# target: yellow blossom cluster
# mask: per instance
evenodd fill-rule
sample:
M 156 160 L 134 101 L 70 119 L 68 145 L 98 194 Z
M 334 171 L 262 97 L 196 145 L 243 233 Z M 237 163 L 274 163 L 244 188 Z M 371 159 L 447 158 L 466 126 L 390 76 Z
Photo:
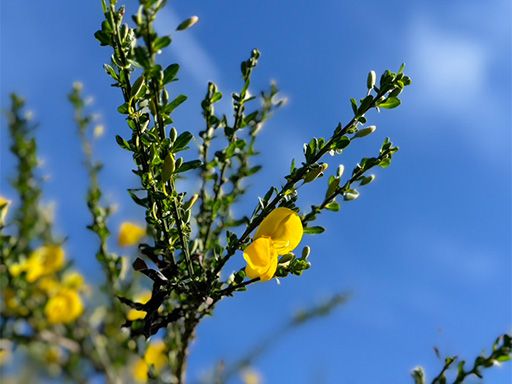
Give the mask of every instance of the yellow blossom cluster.
M 274 275 L 276 271 L 278 263 L 278 256 L 287 254 L 297 247 L 301 240 L 303 235 L 303 228 L 301 220 L 297 213 L 290 209 L 284 207 L 280 207 L 273 210 L 261 223 L 257 231 L 253 241 L 244 251 L 244 258 L 247 263 L 246 269 L 246 273 L 249 278 L 258 278 L 262 281 L 270 280 Z
M 44 308 L 44 315 L 49 324 L 67 324 L 72 322 L 82 315 L 84 307 L 80 292 L 87 289 L 82 275 L 77 272 L 68 272 L 63 275 L 60 274 L 66 263 L 65 252 L 61 245 L 52 244 L 42 246 L 36 249 L 25 259 L 9 267 L 10 275 L 15 278 L 24 277 L 34 291 L 34 295 L 43 295 L 46 301 Z M 9 289 L 4 294 L 5 303 L 8 310 L 19 313 L 23 313 L 27 310 L 19 301 L 14 291 Z

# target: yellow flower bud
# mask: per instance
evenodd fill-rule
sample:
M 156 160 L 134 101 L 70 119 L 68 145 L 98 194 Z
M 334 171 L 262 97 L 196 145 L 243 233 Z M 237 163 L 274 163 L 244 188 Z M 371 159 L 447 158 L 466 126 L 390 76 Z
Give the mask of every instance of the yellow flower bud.
M 125 247 L 132 246 L 138 244 L 142 238 L 146 235 L 146 229 L 134 223 L 130 222 L 123 222 L 121 225 L 119 230 L 118 243 L 120 246 Z

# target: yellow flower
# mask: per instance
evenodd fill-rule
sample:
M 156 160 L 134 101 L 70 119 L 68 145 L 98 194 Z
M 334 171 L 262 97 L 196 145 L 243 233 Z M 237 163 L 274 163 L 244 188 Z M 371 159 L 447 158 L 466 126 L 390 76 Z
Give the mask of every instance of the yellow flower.
M 81 274 L 75 271 L 71 272 L 69 272 L 64 275 L 63 280 L 63 285 L 68 288 L 76 290 L 81 290 L 85 287 L 85 283 L 84 278 Z
M 65 260 L 65 253 L 63 249 L 60 245 L 46 245 L 38 248 L 31 253 L 27 259 L 19 263 L 11 265 L 9 269 L 11 274 L 15 277 L 26 271 L 26 278 L 28 282 L 33 282 L 39 279 L 40 277 L 51 274 L 60 270 L 64 266 Z
M 123 222 L 121 225 L 119 230 L 118 243 L 120 246 L 125 247 L 132 246 L 138 244 L 142 238 L 146 235 L 146 229 L 134 223 L 130 222 Z
M 40 289 L 47 294 L 50 295 L 57 291 L 61 288 L 61 285 L 57 279 L 56 280 L 53 276 L 50 276 L 46 277 L 40 278 L 37 284 L 38 288 Z
M 58 291 L 52 296 L 49 299 L 45 306 L 44 311 L 47 319 L 50 324 L 66 324 L 74 321 L 83 313 L 84 307 L 81 298 L 75 290 L 64 288 Z
M 263 220 L 258 229 L 255 236 L 255 240 L 244 250 L 244 258 L 247 262 L 246 273 L 249 278 L 258 278 L 262 281 L 270 280 L 274 275 L 277 268 L 278 260 L 278 256 L 286 254 L 295 249 L 300 242 L 303 234 L 303 228 L 301 220 L 297 213 L 285 207 L 281 207 L 275 209 Z
M 11 201 L 7 199 L 2 196 L 0 196 L 0 225 L 3 225 L 4 223 L 5 218 L 8 212 Z
M 244 369 L 241 373 L 242 382 L 245 384 L 259 384 L 262 382 L 260 374 L 254 370 L 250 368 Z
M 144 359 L 138 359 L 135 363 L 133 369 L 133 374 L 136 380 L 140 382 L 146 382 L 148 378 L 149 367 L 153 366 L 154 371 L 157 373 L 159 372 L 167 365 L 168 361 L 166 350 L 166 347 L 163 341 L 157 341 L 157 342 L 149 344 L 144 355 Z
M 135 363 L 133 367 L 133 375 L 136 381 L 141 382 L 146 382 L 148 378 L 148 367 L 144 359 L 138 359 Z
M 140 320 L 138 319 L 143 319 L 147 316 L 145 311 L 137 310 L 132 308 L 128 311 L 127 315 L 127 319 L 131 321 Z M 147 291 L 142 293 L 135 297 L 134 301 L 140 303 L 145 304 L 149 301 L 151 297 L 151 291 Z

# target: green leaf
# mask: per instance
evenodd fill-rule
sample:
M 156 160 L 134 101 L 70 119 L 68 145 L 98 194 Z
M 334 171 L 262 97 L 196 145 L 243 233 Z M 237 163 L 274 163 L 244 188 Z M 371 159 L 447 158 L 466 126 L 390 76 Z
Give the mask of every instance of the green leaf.
M 118 107 L 117 110 L 119 113 L 124 114 L 129 114 L 128 103 L 124 103 Z
M 163 108 L 163 112 L 169 114 L 171 114 L 174 109 L 175 109 L 181 104 L 185 101 L 187 100 L 187 96 L 183 95 L 179 95 L 172 101 Z
M 148 204 L 148 199 L 146 198 L 141 198 L 136 195 L 133 191 L 129 190 L 128 191 L 128 192 L 135 203 L 139 205 L 147 208 Z
M 101 46 L 107 46 L 111 45 L 112 41 L 111 35 L 101 30 L 99 30 L 95 32 L 94 37 L 99 41 Z
M 328 204 L 327 204 L 325 208 L 331 211 L 332 211 L 336 212 L 340 210 L 340 206 L 338 202 L 334 201 L 333 201 Z
M 371 176 L 366 176 L 361 178 L 360 180 L 360 184 L 358 185 L 363 186 L 369 184 L 375 179 L 375 175 L 369 175 Z
M 354 114 L 357 115 L 358 108 L 357 103 L 357 101 L 353 98 L 350 99 L 352 109 Z
M 350 138 L 346 136 L 342 136 L 334 142 L 331 146 L 331 149 L 336 150 L 341 150 L 347 147 L 350 143 Z
M 188 161 L 183 163 L 177 170 L 176 173 L 180 173 L 185 172 L 189 170 L 197 168 L 201 166 L 202 164 L 200 160 L 191 160 L 193 161 Z
M 171 44 L 171 38 L 168 36 L 164 36 L 157 38 L 154 42 L 153 47 L 154 51 L 159 51 L 164 48 Z
M 304 230 L 304 234 L 319 234 L 324 232 L 325 230 L 325 228 L 320 226 L 314 226 L 312 227 L 305 227 Z
M 382 168 L 386 168 L 390 166 L 391 162 L 391 158 L 386 158 L 381 161 L 380 160 L 379 166 Z
M 163 84 L 167 84 L 175 80 L 177 74 L 180 68 L 181 67 L 177 64 L 170 64 L 164 71 Z
M 187 146 L 191 140 L 192 140 L 193 136 L 189 131 L 185 131 L 178 136 L 172 147 L 173 152 L 178 152 L 187 148 Z
M 128 141 L 127 141 L 120 136 L 118 135 L 117 134 L 115 138 L 117 143 L 121 148 L 131 151 L 131 147 Z
M 390 109 L 396 108 L 397 107 L 401 104 L 400 100 L 396 97 L 389 97 L 384 101 L 378 104 L 377 106 L 381 108 Z
M 142 96 L 140 94 L 143 89 L 145 82 L 144 76 L 140 76 L 133 84 L 131 90 L 131 97 L 138 97 Z
M 118 76 L 113 67 L 107 64 L 104 64 L 104 69 L 113 79 L 118 80 Z

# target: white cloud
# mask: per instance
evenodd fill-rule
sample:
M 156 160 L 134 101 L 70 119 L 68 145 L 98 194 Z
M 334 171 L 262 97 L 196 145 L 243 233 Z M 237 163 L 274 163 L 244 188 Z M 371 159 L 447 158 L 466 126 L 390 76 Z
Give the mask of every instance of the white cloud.
M 423 141 L 446 133 L 451 136 L 455 134 L 462 144 L 479 156 L 481 160 L 495 164 L 500 164 L 510 156 L 510 135 L 509 96 L 503 95 L 504 87 L 494 84 L 492 69 L 501 59 L 501 49 L 504 37 L 489 32 L 483 25 L 476 33 L 468 21 L 457 26 L 442 24 L 433 16 L 422 14 L 412 19 L 409 31 L 409 67 L 414 82 L 407 96 L 414 109 L 414 116 L 422 121 L 425 128 L 418 132 L 418 137 Z
M 215 64 L 207 52 L 197 41 L 190 32 L 186 32 L 173 33 L 173 41 L 172 48 L 170 52 L 180 64 L 185 71 L 189 72 L 195 82 L 203 88 L 209 81 L 213 81 L 218 84 L 221 82 L 220 74 Z M 168 9 L 164 8 L 160 13 L 158 18 L 155 23 L 155 27 L 159 34 L 166 35 L 174 31 L 181 21 L 179 18 Z
M 424 18 L 418 18 L 412 25 L 410 36 L 410 42 L 412 66 L 416 74 L 415 80 L 417 87 L 421 89 L 420 93 L 431 102 L 435 102 L 437 107 L 445 107 L 450 109 L 463 107 L 477 99 L 485 90 L 486 77 L 488 72 L 488 53 L 482 43 L 475 40 L 466 35 L 451 30 L 447 30 L 435 25 L 430 21 Z

